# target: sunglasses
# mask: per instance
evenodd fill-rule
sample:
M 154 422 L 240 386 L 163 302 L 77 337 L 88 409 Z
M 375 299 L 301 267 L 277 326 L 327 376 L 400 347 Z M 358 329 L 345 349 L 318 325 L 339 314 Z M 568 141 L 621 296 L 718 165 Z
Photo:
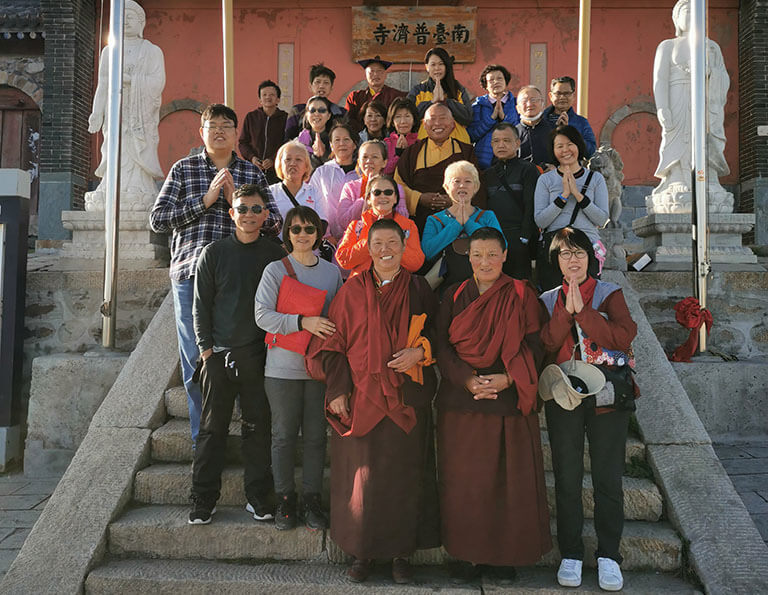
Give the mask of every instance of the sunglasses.
M 381 196 L 379 195 L 391 196 L 395 193 L 394 189 L 389 188 L 391 189 L 375 189 L 370 192 L 374 196 Z
M 302 225 L 293 225 L 289 227 L 290 234 L 298 235 L 303 230 L 306 234 L 311 235 L 315 234 L 317 230 L 316 226 L 312 225 L 300 226 Z
M 262 213 L 263 211 L 267 211 L 266 207 L 257 204 L 252 206 L 242 205 L 236 205 L 235 210 L 240 214 L 246 214 L 249 210 L 253 213 L 257 215 Z
M 324 114 L 328 112 L 328 109 L 324 107 L 320 107 L 318 108 L 309 108 L 307 111 L 311 114 L 317 113 Z

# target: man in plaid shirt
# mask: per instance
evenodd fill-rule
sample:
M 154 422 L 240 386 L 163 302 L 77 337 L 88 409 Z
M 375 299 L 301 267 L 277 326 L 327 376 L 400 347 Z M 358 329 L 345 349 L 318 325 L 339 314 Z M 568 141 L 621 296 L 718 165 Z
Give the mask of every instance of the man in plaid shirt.
M 211 104 L 202 112 L 200 134 L 205 146 L 205 152 L 184 158 L 174 164 L 169 173 L 150 213 L 150 223 L 152 230 L 158 233 L 172 233 L 170 271 L 183 381 L 187 392 L 193 446 L 197 438 L 202 404 L 200 388 L 192 379 L 199 356 L 193 325 L 194 276 L 199 255 L 206 244 L 233 234 L 236 229 L 229 213 L 234 190 L 244 184 L 254 184 L 264 189 L 270 214 L 262 226 L 262 235 L 277 236 L 282 224 L 282 219 L 272 199 L 265 176 L 255 165 L 238 157 L 235 153 L 237 138 L 237 116 L 231 108 L 221 104 Z

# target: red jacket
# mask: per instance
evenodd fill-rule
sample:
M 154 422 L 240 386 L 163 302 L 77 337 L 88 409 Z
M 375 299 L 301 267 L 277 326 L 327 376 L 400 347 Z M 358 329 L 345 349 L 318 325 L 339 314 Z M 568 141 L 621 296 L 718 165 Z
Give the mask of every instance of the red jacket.
M 368 249 L 367 238 L 371 226 L 378 218 L 372 209 L 363 212 L 362 219 L 350 222 L 341 241 L 337 247 L 336 258 L 340 266 L 347 270 L 351 270 L 354 276 L 370 268 L 372 261 Z M 394 220 L 406 232 L 406 243 L 401 266 L 410 272 L 414 272 L 420 269 L 424 262 L 425 257 L 421 247 L 417 227 L 413 221 L 395 212 Z

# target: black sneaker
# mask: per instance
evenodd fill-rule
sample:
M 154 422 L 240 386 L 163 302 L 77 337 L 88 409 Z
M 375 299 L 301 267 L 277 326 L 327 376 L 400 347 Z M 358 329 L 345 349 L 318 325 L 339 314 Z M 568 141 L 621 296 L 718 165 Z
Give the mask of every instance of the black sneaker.
M 327 529 L 329 525 L 327 517 L 322 507 L 321 499 L 318 493 L 303 494 L 302 515 L 305 523 L 308 528 L 318 530 L 323 530 Z
M 508 585 L 514 582 L 517 576 L 516 569 L 512 566 L 503 566 L 481 565 L 480 570 L 483 577 L 500 585 Z
M 212 515 L 216 512 L 216 506 L 210 507 L 209 505 L 199 502 L 195 502 L 188 516 L 188 524 L 193 525 L 205 525 L 210 523 Z
M 277 508 L 275 514 L 275 525 L 278 530 L 289 530 L 295 528 L 297 523 L 296 510 L 296 495 L 294 491 L 286 494 L 277 494 Z
M 245 509 L 248 513 L 252 514 L 254 519 L 262 522 L 272 520 L 274 517 L 274 508 L 268 504 L 259 499 L 253 499 L 247 503 Z

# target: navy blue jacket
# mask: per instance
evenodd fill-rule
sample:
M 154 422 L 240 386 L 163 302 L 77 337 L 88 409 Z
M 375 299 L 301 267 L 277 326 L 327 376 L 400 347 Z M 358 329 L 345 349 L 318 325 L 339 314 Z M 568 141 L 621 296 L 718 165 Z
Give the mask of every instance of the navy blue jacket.
M 575 113 L 574 109 L 569 107 L 568 114 L 569 121 L 568 124 L 576 128 L 580 133 L 585 141 L 587 152 L 586 158 L 590 158 L 596 149 L 596 141 L 594 133 L 587 119 Z M 554 128 L 556 122 L 559 117 L 554 111 L 554 107 L 550 105 L 544 112 L 542 117 L 548 120 Z
M 475 99 L 472 105 L 473 119 L 467 130 L 471 140 L 475 145 L 475 155 L 481 170 L 487 169 L 491 164 L 493 157 L 491 138 L 494 126 L 500 122 L 492 117 L 494 106 L 486 94 Z M 505 116 L 503 121 L 515 125 L 520 121 L 519 115 L 516 109 L 516 99 L 510 92 L 508 98 L 503 107 Z

